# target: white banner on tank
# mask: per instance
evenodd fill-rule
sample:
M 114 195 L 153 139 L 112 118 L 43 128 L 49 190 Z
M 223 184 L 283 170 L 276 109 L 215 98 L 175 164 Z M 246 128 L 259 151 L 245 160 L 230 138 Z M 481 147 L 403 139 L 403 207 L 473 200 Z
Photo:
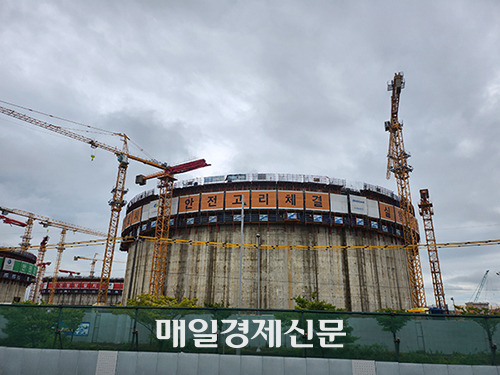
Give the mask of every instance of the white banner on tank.
M 4 258 L 3 269 L 5 271 L 13 271 L 14 263 L 14 259 L 8 258 Z
M 150 219 L 151 218 L 156 217 L 157 206 L 156 208 L 157 201 L 152 201 L 145 205 L 142 210 L 141 221 L 146 221 Z
M 379 206 L 378 201 L 370 200 L 372 199 L 367 199 L 367 208 L 368 216 L 373 218 L 377 218 L 377 220 L 380 216 L 379 211 Z
M 367 208 L 366 199 L 367 198 L 354 195 L 350 195 L 349 197 L 350 201 L 350 205 L 351 211 L 352 214 L 365 215 L 367 215 Z
M 154 200 L 143 207 L 141 221 L 145 221 L 152 218 L 156 218 L 157 216 L 158 204 L 158 200 Z M 171 209 L 171 215 L 177 215 L 178 211 L 179 199 L 179 197 L 174 197 L 172 198 Z
M 171 211 L 171 215 L 177 215 L 178 213 L 179 201 L 179 197 L 174 197 L 172 198 Z
M 343 195 L 335 194 L 330 194 L 330 208 L 332 212 L 341 213 L 348 213 L 348 207 L 347 196 Z

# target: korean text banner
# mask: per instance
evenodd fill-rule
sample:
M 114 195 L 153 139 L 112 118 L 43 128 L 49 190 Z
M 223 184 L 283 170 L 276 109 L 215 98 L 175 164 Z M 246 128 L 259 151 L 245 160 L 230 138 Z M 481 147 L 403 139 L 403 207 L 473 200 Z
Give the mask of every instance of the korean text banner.
M 386 204 L 379 202 L 380 217 L 382 219 L 394 222 L 395 220 L 395 215 L 394 206 Z
M 250 204 L 250 191 L 246 190 L 244 191 L 227 191 L 225 195 L 225 206 L 226 210 L 229 209 L 241 209 L 242 207 L 243 195 L 244 197 L 245 205 L 245 209 L 249 208 Z
M 142 207 L 139 207 L 127 214 L 123 222 L 123 229 L 125 229 L 139 222 L 140 222 L 141 219 Z
M 199 210 L 200 198 L 200 194 L 196 194 L 192 195 L 184 196 L 179 197 L 179 202 L 178 213 L 181 213 L 196 212 Z
M 305 206 L 306 210 L 319 211 L 330 211 L 330 205 L 329 194 L 327 193 L 312 192 L 306 191 L 305 194 Z
M 200 211 L 223 210 L 224 208 L 224 192 L 212 192 L 210 193 L 202 193 L 201 198 L 201 204 Z
M 302 191 L 278 191 L 278 207 L 281 209 L 304 209 L 303 193 Z
M 276 209 L 277 205 L 277 195 L 276 190 L 253 190 L 251 196 L 252 208 L 257 208 Z

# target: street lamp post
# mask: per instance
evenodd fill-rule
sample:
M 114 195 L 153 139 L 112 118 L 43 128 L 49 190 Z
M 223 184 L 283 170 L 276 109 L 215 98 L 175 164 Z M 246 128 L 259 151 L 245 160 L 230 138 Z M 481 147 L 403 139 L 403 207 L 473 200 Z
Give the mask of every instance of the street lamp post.
M 241 304 L 242 284 L 242 273 L 243 251 L 243 242 L 244 220 L 244 213 L 245 197 L 243 192 L 242 196 L 241 217 L 241 231 L 240 250 L 240 254 L 239 275 L 239 291 L 238 304 L 238 308 L 241 308 Z
M 257 309 L 260 309 L 260 304 L 261 284 L 261 273 L 260 266 L 261 262 L 260 243 L 260 233 L 256 233 L 257 241 L 257 263 L 258 261 L 257 268 Z

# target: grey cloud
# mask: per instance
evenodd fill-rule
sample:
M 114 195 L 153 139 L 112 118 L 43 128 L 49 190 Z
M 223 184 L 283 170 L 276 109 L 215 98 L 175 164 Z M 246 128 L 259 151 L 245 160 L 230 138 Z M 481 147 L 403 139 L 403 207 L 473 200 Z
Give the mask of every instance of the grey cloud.
M 0 40 L 3 56 L 0 62 L 0 99 L 110 130 L 125 132 L 155 158 L 172 163 L 203 156 L 214 166 L 187 176 L 253 171 L 320 174 L 367 182 L 396 190 L 394 179 L 384 180 L 388 137 L 382 123 L 390 117 L 390 95 L 384 86 L 397 70 L 405 71 L 407 85 L 401 96 L 400 118 L 404 120 L 405 143 L 415 169 L 411 178 L 413 201 L 418 204 L 418 189 L 428 187 L 437 212 L 434 217 L 438 241 L 459 241 L 497 238 L 500 214 L 496 188 L 500 183 L 498 146 L 500 109 L 500 51 L 500 27 L 495 17 L 500 11 L 497 1 L 456 2 L 452 8 L 444 1 L 408 4 L 392 1 L 352 3 L 320 1 L 307 4 L 293 0 L 285 5 L 261 2 L 119 2 L 28 2 L 11 0 L 2 2 Z M 107 228 L 109 217 L 109 191 L 116 177 L 116 162 L 113 155 L 97 150 L 92 163 L 88 146 L 13 123 L 2 114 L 0 146 L 0 199 L 2 204 L 93 227 Z M 442 251 L 443 275 L 453 288 L 472 288 L 486 267 L 495 267 L 496 248 L 456 253 Z M 142 190 L 133 184 L 133 175 L 148 171 L 131 163 L 128 175 L 129 198 Z M 2 225 L 0 231 L 4 243 L 18 242 L 19 231 Z M 433 300 L 428 268 L 424 267 L 428 300 Z M 104 137 L 103 141 L 119 146 L 121 141 Z M 422 252 L 424 266 L 428 256 Z

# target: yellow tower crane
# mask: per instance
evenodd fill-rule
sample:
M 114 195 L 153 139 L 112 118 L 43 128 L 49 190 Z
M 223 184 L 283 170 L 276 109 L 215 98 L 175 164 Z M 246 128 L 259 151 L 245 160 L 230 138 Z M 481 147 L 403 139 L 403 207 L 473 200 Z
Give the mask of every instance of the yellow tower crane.
M 440 309 L 447 310 L 443 284 L 436 240 L 432 216 L 434 214 L 433 205 L 429 200 L 429 193 L 428 189 L 420 189 L 420 195 L 421 199 L 419 205 L 419 212 L 422 217 L 425 231 L 430 267 L 434 293 L 435 297 L 436 307 Z
M 210 165 L 203 159 L 173 167 L 154 160 L 147 160 L 128 153 L 128 135 L 121 133 L 110 133 L 121 137 L 123 141 L 123 146 L 121 150 L 64 128 L 26 115 L 0 105 L 0 113 L 88 144 L 93 148 L 99 148 L 114 153 L 117 157 L 119 165 L 115 186 L 112 191 L 113 197 L 108 203 L 111 207 L 111 213 L 100 281 L 97 302 L 98 306 L 106 304 L 114 252 L 121 209 L 126 204 L 123 198 L 126 192 L 125 185 L 126 173 L 129 159 L 163 170 L 158 173 L 146 177 L 138 176 L 136 182 L 143 185 L 146 179 L 154 177 L 159 178 L 159 199 L 157 223 L 167 223 L 161 226 L 161 230 L 156 232 L 158 248 L 162 250 L 167 242 L 160 240 L 167 237 L 169 228 L 171 199 L 174 179 L 173 174 L 186 172 Z M 155 268 L 165 271 L 166 247 L 164 251 L 155 251 L 153 255 L 153 264 L 160 264 Z M 162 276 L 156 273 L 152 281 L 157 285 Z M 36 111 L 1 101 L 0 102 L 18 107 L 34 112 Z
M 3 207 L 0 207 L 0 211 L 4 214 L 10 213 L 24 217 L 27 217 L 31 224 L 25 227 L 25 233 L 22 237 L 23 241 L 20 247 L 24 250 L 29 249 L 32 230 L 34 221 L 38 221 L 45 227 L 50 226 L 61 229 L 61 234 L 59 243 L 57 247 L 58 251 L 54 271 L 51 291 L 48 302 L 50 304 L 53 302 L 55 287 L 57 281 L 60 264 L 62 259 L 62 255 L 65 248 L 64 246 L 67 230 L 96 236 L 104 238 L 106 234 L 95 230 L 57 220 L 23 210 Z M 40 246 L 37 263 L 43 263 L 46 243 L 42 246 Z M 37 273 L 37 280 L 34 287 L 40 286 L 43 271 L 39 266 Z M 35 302 L 34 298 L 38 294 L 38 290 L 34 291 L 32 302 Z
M 91 261 L 90 276 L 90 277 L 94 277 L 95 271 L 95 266 L 98 261 L 103 261 L 103 259 L 98 259 L 96 258 L 98 254 L 99 253 L 95 253 L 93 258 L 91 258 L 80 256 L 74 256 L 74 261 L 77 261 L 81 259 L 85 260 L 89 260 Z M 113 263 L 127 263 L 124 261 L 120 261 L 114 260 Z
M 409 165 L 407 159 L 411 156 L 405 150 L 403 138 L 403 124 L 399 122 L 398 113 L 401 90 L 405 87 L 405 83 L 403 73 L 395 73 L 394 79 L 388 85 L 388 91 L 392 91 L 391 102 L 391 116 L 390 121 L 385 122 L 385 130 L 390 133 L 389 143 L 387 173 L 387 180 L 393 172 L 397 183 L 402 218 L 403 235 L 405 246 L 409 246 L 406 251 L 413 307 L 426 307 L 426 302 L 424 286 L 416 232 L 412 228 L 412 218 L 414 215 L 414 210 L 411 199 L 411 194 L 409 180 L 410 173 L 414 169 Z
M 45 236 L 41 242 L 40 245 L 37 257 L 37 274 L 35 284 L 30 291 L 29 300 L 35 303 L 38 303 L 39 293 L 41 284 L 41 280 L 42 280 L 45 273 L 46 267 L 52 263 L 48 262 L 44 262 L 44 258 L 46 251 L 46 246 L 50 236 Z
M 162 295 L 165 287 L 165 282 L 167 259 L 167 243 L 164 239 L 168 238 L 170 224 L 171 208 L 171 202 L 174 180 L 173 175 L 189 171 L 208 166 L 204 159 L 193 161 L 170 167 L 164 172 L 157 173 L 147 176 L 140 175 L 136 177 L 136 183 L 143 186 L 149 178 L 158 178 L 159 196 L 157 212 L 157 217 L 155 229 L 155 239 L 153 251 L 149 289 L 149 293 L 158 297 Z

